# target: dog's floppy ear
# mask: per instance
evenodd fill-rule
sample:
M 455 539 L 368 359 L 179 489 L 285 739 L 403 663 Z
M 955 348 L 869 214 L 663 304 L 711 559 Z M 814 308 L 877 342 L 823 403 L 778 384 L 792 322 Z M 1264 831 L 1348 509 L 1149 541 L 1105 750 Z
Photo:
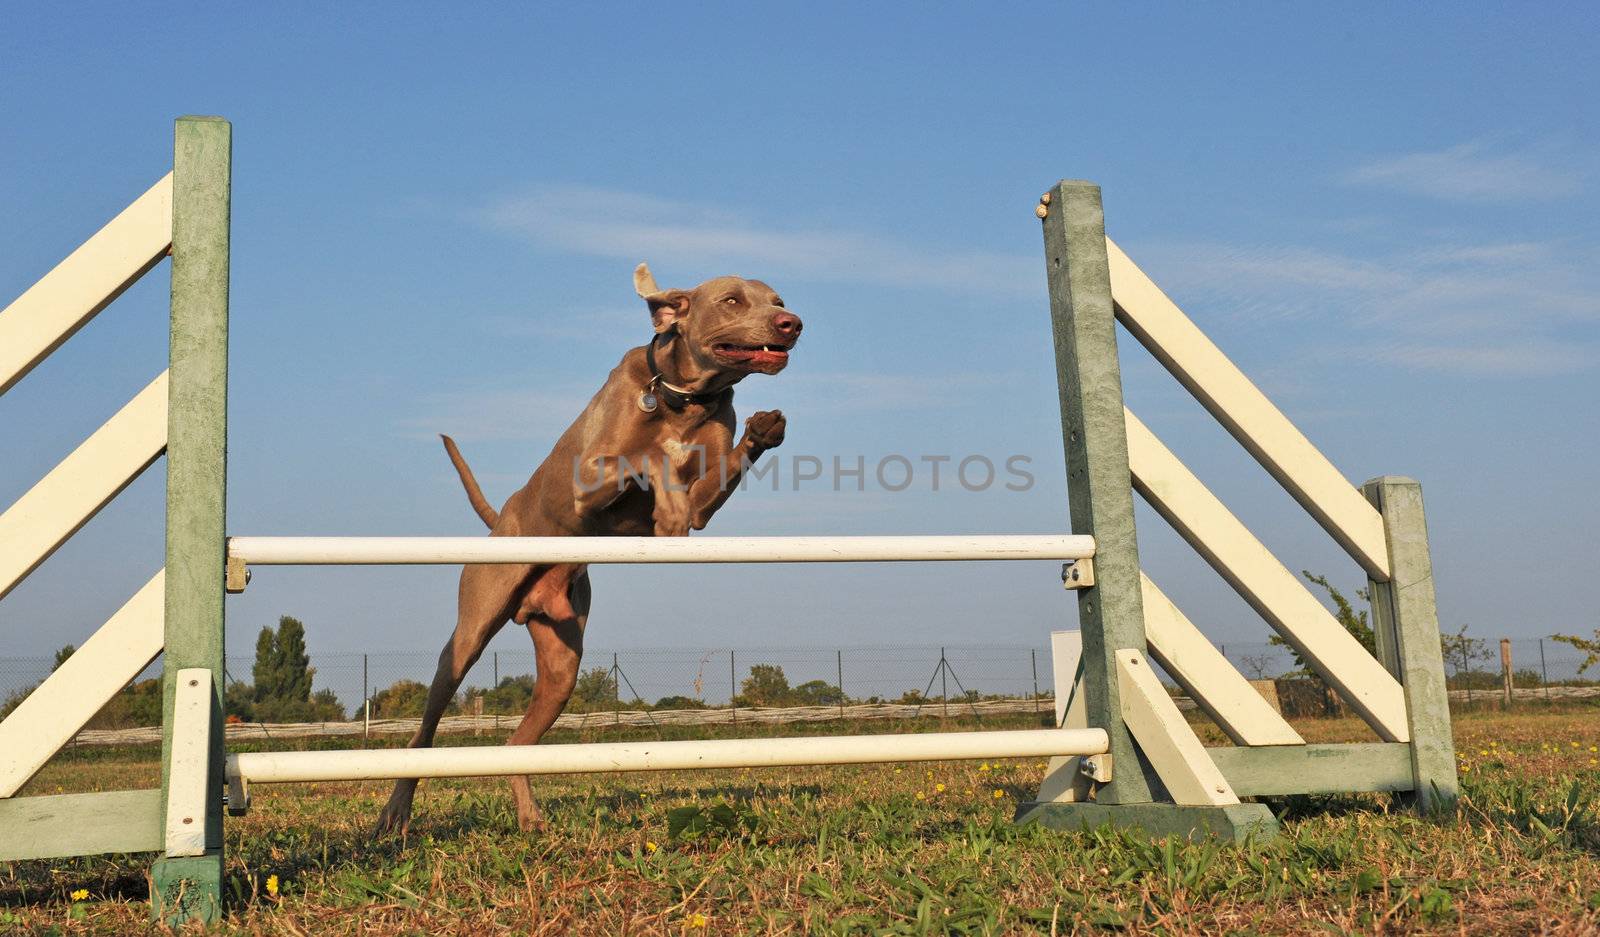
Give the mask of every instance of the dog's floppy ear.
M 689 292 L 682 290 L 660 290 L 646 263 L 641 263 L 636 268 L 634 275 L 635 290 L 641 298 L 645 300 L 649 308 L 655 333 L 665 332 L 687 313 L 690 305 Z

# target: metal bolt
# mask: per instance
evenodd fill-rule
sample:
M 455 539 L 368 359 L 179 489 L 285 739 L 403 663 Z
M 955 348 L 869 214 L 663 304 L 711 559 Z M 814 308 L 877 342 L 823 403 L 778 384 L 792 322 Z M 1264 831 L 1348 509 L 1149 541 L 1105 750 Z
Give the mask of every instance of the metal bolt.
M 192 678 L 188 683 L 189 686 L 198 686 L 198 681 Z

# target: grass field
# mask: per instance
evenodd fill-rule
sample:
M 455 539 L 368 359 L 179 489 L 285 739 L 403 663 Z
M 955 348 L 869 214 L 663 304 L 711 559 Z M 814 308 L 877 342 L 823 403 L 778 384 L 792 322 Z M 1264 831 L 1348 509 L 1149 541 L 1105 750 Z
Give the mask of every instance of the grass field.
M 498 780 L 425 782 L 409 838 L 373 843 L 367 833 L 388 791 L 384 783 L 257 787 L 251 814 L 228 824 L 229 931 L 254 934 L 709 934 L 1312 933 L 1600 933 L 1600 708 L 1461 713 L 1455 722 L 1464 796 L 1454 812 L 1426 819 L 1391 810 L 1383 797 L 1294 798 L 1273 804 L 1284 824 L 1277 841 L 1238 848 L 1143 841 L 1108 831 L 1066 834 L 1011 823 L 1015 803 L 1028 797 L 1042 774 L 1042 761 L 762 770 L 547 779 L 536 784 L 549 826 L 538 836 L 518 833 L 508 788 Z M 127 933 L 147 930 L 147 856 L 0 864 L 0 933 Z M 79 749 L 46 768 L 28 794 L 152 786 L 158 777 L 152 749 Z M 1298 726 L 1312 742 L 1361 737 L 1353 722 L 1309 721 Z M 838 724 L 785 728 L 784 732 L 838 733 Z M 845 731 L 885 731 L 879 723 Z

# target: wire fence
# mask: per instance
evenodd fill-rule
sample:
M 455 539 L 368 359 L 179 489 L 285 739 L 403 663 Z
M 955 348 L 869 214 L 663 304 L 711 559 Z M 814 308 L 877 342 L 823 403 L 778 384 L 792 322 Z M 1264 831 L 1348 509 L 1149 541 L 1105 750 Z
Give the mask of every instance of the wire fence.
M 905 645 L 810 648 L 795 647 L 596 649 L 587 651 L 572 711 L 659 708 L 767 707 L 993 699 L 1052 699 L 1055 693 L 1049 647 L 1042 645 Z M 383 651 L 311 654 L 314 689 L 340 713 L 320 719 L 361 718 L 370 699 L 374 718 L 416 717 L 438 662 L 435 653 Z M 483 714 L 519 714 L 525 709 L 535 669 L 532 650 L 486 652 L 466 677 L 452 712 L 473 712 L 472 697 L 481 696 Z M 1600 664 L 1581 672 L 1585 653 L 1549 638 L 1510 641 L 1514 683 L 1521 699 L 1531 689 L 1558 697 L 1557 687 L 1600 683 Z M 1496 698 L 1503 691 L 1499 642 L 1445 637 L 1445 676 L 1455 699 Z M 1269 680 L 1299 673 L 1292 650 L 1278 644 L 1225 642 L 1217 647 L 1247 679 Z M 52 658 L 0 658 L 0 702 L 6 710 L 52 672 Z M 250 683 L 254 657 L 230 655 L 226 662 L 229 681 Z M 159 662 L 140 678 L 158 676 Z

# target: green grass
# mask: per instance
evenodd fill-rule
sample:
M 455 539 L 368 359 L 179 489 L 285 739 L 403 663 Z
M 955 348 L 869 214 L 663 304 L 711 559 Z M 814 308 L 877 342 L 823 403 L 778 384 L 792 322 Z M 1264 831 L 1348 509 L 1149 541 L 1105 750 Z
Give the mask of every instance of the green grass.
M 388 791 L 384 783 L 257 787 L 251 815 L 228 823 L 229 931 L 267 934 L 640 933 L 944 934 L 1129 932 L 1136 933 L 1591 933 L 1600 928 L 1600 741 L 1595 708 L 1469 714 L 1456 720 L 1464 796 L 1452 814 L 1423 818 L 1392 810 L 1384 797 L 1293 798 L 1273 804 L 1284 826 L 1277 841 L 1238 848 L 1145 841 L 1107 830 L 1065 834 L 1010 822 L 1017 802 L 1030 796 L 1042 773 L 1043 761 L 789 769 L 545 779 L 536 784 L 548 825 L 540 835 L 520 834 L 505 783 L 473 780 L 424 783 L 412 832 L 405 841 L 371 841 L 367 833 Z M 0 864 L 0 932 L 124 933 L 147 928 L 146 857 Z M 34 781 L 30 794 L 154 784 L 153 752 L 124 749 L 67 753 Z M 1313 720 L 1297 726 L 1313 742 L 1360 736 L 1354 722 Z M 743 732 L 835 733 L 840 726 L 744 727 Z

